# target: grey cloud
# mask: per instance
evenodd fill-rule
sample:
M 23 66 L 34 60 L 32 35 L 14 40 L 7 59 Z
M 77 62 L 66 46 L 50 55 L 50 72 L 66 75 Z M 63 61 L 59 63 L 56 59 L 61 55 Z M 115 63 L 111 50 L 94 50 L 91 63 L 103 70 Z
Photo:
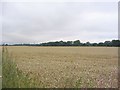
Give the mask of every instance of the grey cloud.
M 22 43 L 29 42 L 37 42 L 35 43 L 42 42 L 58 40 L 72 40 L 79 39 L 82 41 L 100 41 L 105 39 L 110 40 L 116 38 L 117 32 L 117 7 L 117 3 L 68 3 L 27 3 L 23 2 L 25 3 L 4 3 L 3 6 L 3 41 L 13 43 L 17 42 L 19 43 L 24 42 Z

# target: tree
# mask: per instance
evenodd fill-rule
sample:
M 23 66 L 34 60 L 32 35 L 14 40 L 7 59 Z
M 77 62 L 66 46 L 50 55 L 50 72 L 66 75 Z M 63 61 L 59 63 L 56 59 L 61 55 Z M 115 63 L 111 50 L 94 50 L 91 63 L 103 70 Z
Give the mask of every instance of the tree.
M 102 42 L 98 43 L 98 46 L 104 46 L 104 44 L 105 43 Z
M 74 47 L 75 46 L 79 46 L 80 45 L 80 41 L 78 40 L 77 40 L 73 42 Z
M 120 40 L 112 40 L 112 46 L 120 46 Z
M 86 46 L 91 46 L 90 42 L 86 42 Z
M 106 46 L 111 46 L 112 45 L 111 41 L 105 41 L 104 44 Z
M 72 45 L 72 41 L 67 41 L 67 45 L 70 46 Z
M 81 43 L 80 40 L 70 41 L 64 41 L 60 40 L 62 41 L 49 42 L 37 44 L 32 44 L 28 43 L 30 44 L 26 43 L 20 43 L 22 44 L 18 43 L 20 44 L 14 44 L 10 46 L 113 46 L 120 47 L 120 40 L 104 41 L 106 42 L 102 43 L 104 42 L 96 43 L 92 43 L 88 42 L 84 43 Z M 1 44 L 4 46 L 9 46 L 9 44 Z
M 97 43 L 93 43 L 92 46 L 97 46 L 98 44 Z

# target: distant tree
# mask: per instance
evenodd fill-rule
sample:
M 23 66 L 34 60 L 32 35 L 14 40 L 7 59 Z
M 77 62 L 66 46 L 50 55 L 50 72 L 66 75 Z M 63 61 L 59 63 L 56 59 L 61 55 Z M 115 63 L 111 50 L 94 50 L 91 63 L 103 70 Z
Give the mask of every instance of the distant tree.
M 8 46 L 8 44 L 5 44 L 5 46 Z
M 112 40 L 112 46 L 120 46 L 120 40 Z
M 70 46 L 72 45 L 72 41 L 67 41 L 67 45 Z
M 98 46 L 98 44 L 97 43 L 93 43 L 92 46 Z
M 62 41 L 50 42 L 43 43 L 37 44 L 28 44 L 30 43 L 26 44 L 28 43 L 14 44 L 10 46 L 115 46 L 120 47 L 120 40 L 104 41 L 106 42 L 102 43 L 104 42 L 96 43 L 92 43 L 88 42 L 84 43 L 81 43 L 80 40 L 72 41 L 64 41 L 60 40 Z M 8 44 L 1 44 L 4 46 L 10 45 Z
M 90 42 L 86 42 L 86 46 L 91 46 Z
M 98 46 L 104 46 L 104 44 L 105 43 L 102 42 L 98 43 Z
M 79 46 L 81 44 L 79 40 L 77 40 L 73 42 L 74 47 L 75 46 Z
M 64 43 L 61 39 L 60 44 L 60 45 L 64 45 L 62 44 Z
M 104 46 L 111 46 L 112 44 L 112 42 L 110 41 L 105 41 L 104 44 Z

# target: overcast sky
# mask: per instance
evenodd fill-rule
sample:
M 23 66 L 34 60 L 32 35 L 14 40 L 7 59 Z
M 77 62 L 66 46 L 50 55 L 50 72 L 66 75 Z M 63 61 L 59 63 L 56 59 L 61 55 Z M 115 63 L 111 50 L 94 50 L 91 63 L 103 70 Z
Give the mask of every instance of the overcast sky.
M 78 39 L 82 42 L 88 42 L 86 41 L 94 42 L 98 42 L 108 40 L 117 39 L 118 37 L 118 3 L 116 2 L 73 2 L 75 3 L 69 2 L 5 2 L 3 3 L 2 4 L 2 21 L 3 19 L 2 26 L 2 38 L 3 42 L 12 43 L 36 43 L 52 41 L 57 41 L 61 40 L 65 41 L 70 40 L 78 40 Z

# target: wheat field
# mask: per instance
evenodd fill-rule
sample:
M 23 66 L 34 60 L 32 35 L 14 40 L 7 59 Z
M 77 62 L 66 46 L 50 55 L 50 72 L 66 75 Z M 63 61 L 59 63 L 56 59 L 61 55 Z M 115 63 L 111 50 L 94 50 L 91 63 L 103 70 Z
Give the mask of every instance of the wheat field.
M 0 47 L 0 89 L 2 89 L 2 47 Z
M 41 47 L 23 46 L 7 46 L 8 51 L 19 69 L 24 73 L 30 76 L 36 78 L 37 85 L 38 89 L 39 87 L 52 88 L 117 88 L 118 86 L 118 47 Z

